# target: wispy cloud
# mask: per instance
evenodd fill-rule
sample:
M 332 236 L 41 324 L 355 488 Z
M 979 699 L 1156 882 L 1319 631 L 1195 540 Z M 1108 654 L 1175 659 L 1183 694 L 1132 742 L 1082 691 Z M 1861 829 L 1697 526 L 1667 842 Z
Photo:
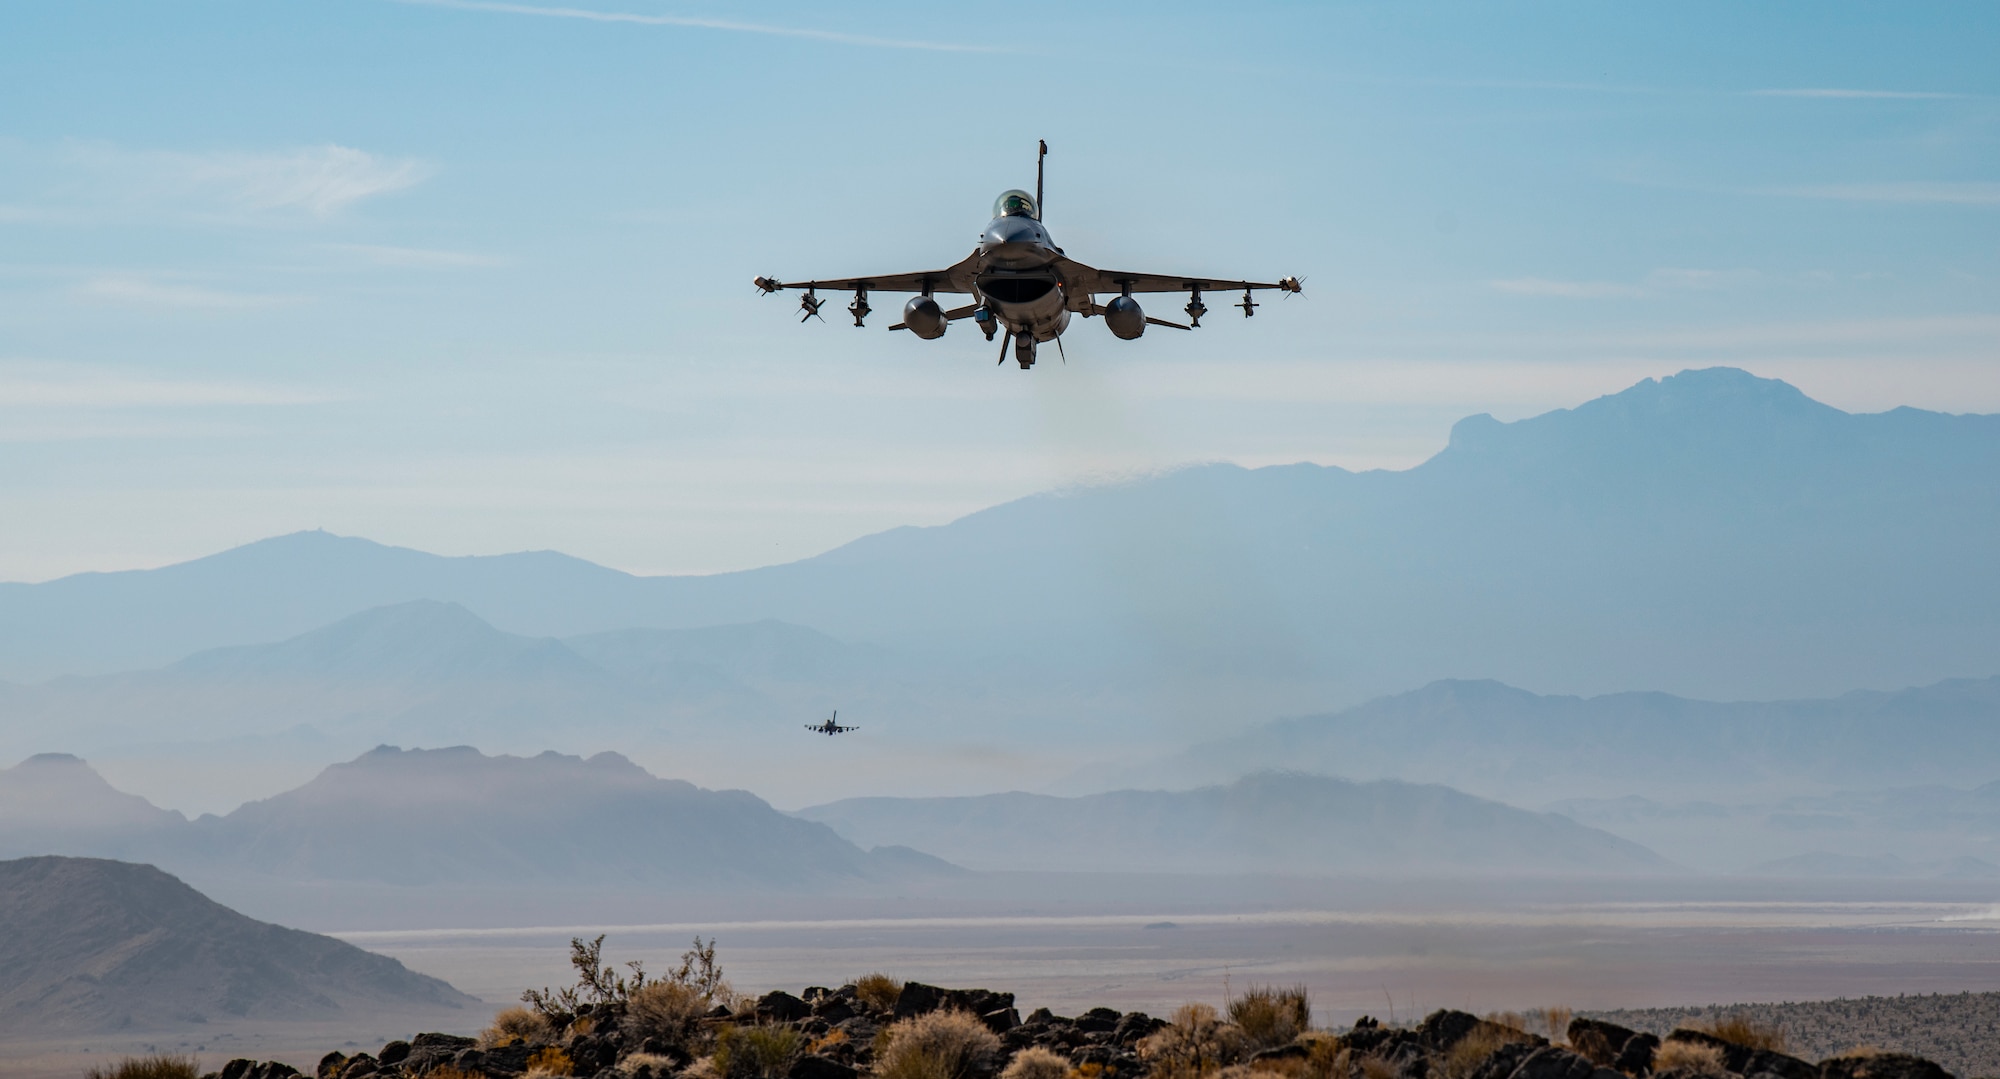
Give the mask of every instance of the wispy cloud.
M 0 408 L 176 408 L 222 406 L 266 406 L 320 403 L 337 399 L 319 391 L 231 382 L 169 379 L 109 367 L 48 362 L 0 363 Z
M 486 268 L 510 265 L 512 260 L 498 256 L 443 250 L 381 245 L 339 243 L 322 245 L 327 249 L 355 255 L 377 265 L 414 268 Z
M 76 286 L 76 294 L 84 299 L 118 305 L 157 309 L 214 311 L 255 309 L 296 302 L 296 297 L 224 291 L 193 285 L 160 281 L 139 275 L 112 274 L 93 277 Z
M 1907 91 L 1841 88 L 1770 88 L 1748 91 L 1751 96 L 1832 99 L 1942 100 L 1951 99 L 1965 99 L 1973 95 L 1949 92 Z
M 788 37 L 865 47 L 973 53 L 986 53 L 1006 51 L 995 47 L 879 37 L 841 32 L 702 17 L 601 11 L 581 8 L 531 5 L 475 0 L 397 0 L 405 4 L 495 13 L 642 25 L 683 27 Z
M 1767 276 L 1752 269 L 1711 269 L 1665 267 L 1652 270 L 1639 282 L 1572 281 L 1531 277 L 1491 281 L 1488 285 L 1496 291 L 1514 295 L 1576 299 L 1629 298 L 1652 296 L 1670 292 L 1713 291 L 1751 287 L 1767 282 Z
M 1512 295 L 1578 299 L 1637 297 L 1647 294 L 1644 289 L 1636 286 L 1610 282 L 1553 280 L 1545 278 L 1528 277 L 1498 280 L 1489 283 L 1493 290 Z
M 1854 201 L 1926 204 L 2000 205 L 2000 182 L 1982 181 L 1947 182 L 1919 181 L 1813 185 L 1767 189 L 1767 193 L 1799 197 Z
M 92 217 L 108 213 L 151 213 L 161 211 L 254 218 L 295 217 L 328 218 L 364 200 L 415 186 L 434 172 L 429 164 L 414 158 L 385 156 L 336 143 L 272 151 L 231 151 L 197 152 L 135 149 L 102 142 L 69 141 L 49 156 L 64 173 L 58 197 L 69 217 Z M 34 213 L 45 217 L 53 210 L 35 209 Z

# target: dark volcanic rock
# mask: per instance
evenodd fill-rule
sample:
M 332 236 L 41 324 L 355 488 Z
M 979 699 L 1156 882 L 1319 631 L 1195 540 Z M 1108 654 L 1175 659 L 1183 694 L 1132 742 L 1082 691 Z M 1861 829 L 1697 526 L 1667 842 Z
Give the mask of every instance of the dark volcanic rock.
M 905 1019 L 935 1011 L 944 1004 L 946 991 L 938 987 L 915 982 L 907 982 L 899 993 L 893 1013 L 897 1019 Z
M 785 1079 L 857 1079 L 858 1073 L 855 1068 L 822 1055 L 808 1054 L 799 1057 L 793 1062 Z
M 1445 1052 L 1469 1035 L 1484 1022 L 1476 1016 L 1461 1011 L 1441 1009 L 1426 1016 L 1417 1029 L 1418 1036 L 1432 1052 Z
M 1721 1053 L 1727 1070 L 1739 1075 L 1748 1076 L 1766 1073 L 1784 1079 L 1819 1079 L 1823 1069 L 1801 1059 L 1769 1050 L 1755 1049 L 1727 1041 L 1705 1032 L 1678 1028 L 1667 1036 L 1667 1041 L 1686 1043 L 1714 1048 Z
M 377 1057 L 378 1062 L 384 1066 L 400 1064 L 408 1057 L 412 1049 L 411 1045 L 408 1041 L 396 1040 L 384 1045 Z
M 755 1006 L 755 1015 L 762 1022 L 794 1023 L 812 1014 L 812 1008 L 799 998 L 780 990 L 774 990 L 759 998 Z
M 1819 1070 L 1824 1079 L 1951 1079 L 1950 1074 L 1940 1066 L 1924 1058 L 1902 1053 L 1881 1053 L 1872 1055 L 1839 1057 L 1822 1062 Z
M 1623 1048 L 1637 1034 L 1633 1030 L 1613 1023 L 1581 1017 L 1573 1018 L 1566 1030 L 1567 1040 L 1576 1051 L 1601 1066 L 1615 1067 Z

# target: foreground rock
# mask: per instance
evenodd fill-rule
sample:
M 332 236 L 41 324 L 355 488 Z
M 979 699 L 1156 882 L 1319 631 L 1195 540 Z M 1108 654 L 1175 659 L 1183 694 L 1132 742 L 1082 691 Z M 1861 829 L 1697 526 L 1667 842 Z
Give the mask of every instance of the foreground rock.
M 503 1023 L 478 1040 L 432 1033 L 386 1044 L 378 1053 L 328 1053 L 311 1079 L 514 1079 L 566 1075 L 587 1079 L 840 1079 L 912 1075 L 905 1062 L 888 1062 L 898 1038 L 935 1016 L 948 1021 L 934 1026 L 985 1049 L 946 1052 L 938 1068 L 919 1072 L 945 1079 L 1037 1079 L 1062 1076 L 1128 1079 L 1249 1079 L 1271 1073 L 1268 1079 L 1955 1079 L 1937 1063 L 1907 1054 L 1863 1050 L 1816 1063 L 1700 1030 L 1677 1029 L 1664 1038 L 1597 1019 L 1575 1018 L 1562 1045 L 1494 1020 L 1445 1009 L 1410 1027 L 1390 1027 L 1366 1016 L 1347 1031 L 1299 1030 L 1254 1009 L 1232 1010 L 1233 1019 L 1200 1005 L 1184 1006 L 1171 1020 L 1101 1007 L 1067 1018 L 1039 1008 L 1023 1018 L 1011 993 L 910 983 L 779 991 L 689 1016 L 680 1035 L 653 1033 L 625 1001 L 578 1005 L 561 1030 L 545 1025 L 533 1036 L 497 1035 Z M 205 1079 L 288 1079 L 297 1073 L 282 1063 L 235 1060 Z

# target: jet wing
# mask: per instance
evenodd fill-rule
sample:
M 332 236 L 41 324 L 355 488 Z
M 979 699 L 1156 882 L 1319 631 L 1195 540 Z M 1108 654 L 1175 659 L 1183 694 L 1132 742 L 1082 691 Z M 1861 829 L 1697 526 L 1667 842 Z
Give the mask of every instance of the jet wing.
M 1187 275 L 1166 275 L 1100 270 L 1064 257 L 1057 261 L 1058 272 L 1067 291 L 1074 295 L 1118 294 L 1127 290 L 1146 293 L 1188 292 L 1198 287 L 1205 292 L 1224 292 L 1242 290 L 1275 290 L 1297 292 L 1300 286 L 1295 279 L 1286 278 L 1276 282 L 1261 282 Z
M 972 294 L 977 258 L 977 253 L 946 269 L 881 275 L 802 281 L 784 281 L 761 277 L 755 282 L 761 290 L 768 292 L 784 289 L 810 289 L 837 292 L 865 289 L 871 292 L 947 293 Z

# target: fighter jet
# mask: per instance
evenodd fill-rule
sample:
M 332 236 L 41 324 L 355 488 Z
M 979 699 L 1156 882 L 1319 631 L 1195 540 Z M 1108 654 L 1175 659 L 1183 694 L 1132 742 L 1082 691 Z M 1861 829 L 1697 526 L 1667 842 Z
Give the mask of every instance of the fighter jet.
M 971 317 L 989 341 L 1004 333 L 999 362 L 1004 363 L 1010 346 L 1021 370 L 1033 367 L 1039 342 L 1060 341 L 1073 316 L 1102 317 L 1114 336 L 1124 340 L 1138 339 L 1150 325 L 1183 330 L 1197 329 L 1208 310 L 1202 299 L 1205 292 L 1243 290 L 1238 307 L 1250 318 L 1259 306 L 1251 294 L 1262 289 L 1289 295 L 1303 291 L 1300 278 L 1285 277 L 1269 282 L 1100 270 L 1067 257 L 1042 224 L 1043 163 L 1048 151 L 1045 140 L 1039 144 L 1036 194 L 1016 189 L 1001 194 L 975 251 L 956 264 L 941 270 L 792 282 L 759 276 L 753 282 L 764 295 L 787 289 L 803 289 L 801 322 L 817 317 L 825 301 L 817 291 L 852 291 L 855 299 L 845 308 L 860 328 L 871 311 L 870 293 L 917 293 L 903 307 L 903 320 L 889 327 L 930 341 L 943 336 L 951 322 Z M 1188 293 L 1185 324 L 1146 315 L 1134 293 Z M 947 309 L 936 300 L 937 295 L 968 295 L 973 302 Z
M 857 730 L 859 726 L 844 726 L 837 723 L 837 710 L 834 710 L 832 717 L 820 724 L 805 724 L 805 729 L 812 732 L 825 734 L 830 736 Z

